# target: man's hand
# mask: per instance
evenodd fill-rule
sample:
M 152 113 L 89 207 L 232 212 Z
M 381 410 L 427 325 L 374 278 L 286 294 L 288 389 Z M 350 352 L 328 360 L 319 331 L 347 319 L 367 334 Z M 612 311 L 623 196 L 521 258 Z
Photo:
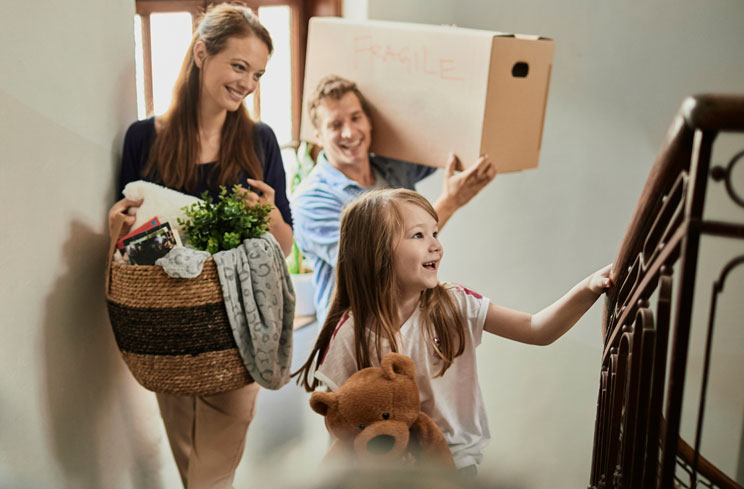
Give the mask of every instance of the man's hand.
M 455 173 L 456 168 L 460 165 L 459 159 L 455 154 L 451 153 L 445 168 L 445 174 L 442 195 L 450 199 L 457 208 L 461 207 L 467 203 L 489 183 L 492 181 L 496 174 L 495 167 L 486 154 L 480 156 L 473 165 L 463 172 Z
M 463 172 L 455 173 L 457 167 L 462 165 L 456 155 L 451 152 L 446 165 L 442 193 L 435 203 L 434 206 L 439 216 L 439 226 L 440 230 L 455 211 L 466 204 L 488 184 L 492 181 L 496 174 L 495 167 L 486 154 L 480 156 L 473 165 Z

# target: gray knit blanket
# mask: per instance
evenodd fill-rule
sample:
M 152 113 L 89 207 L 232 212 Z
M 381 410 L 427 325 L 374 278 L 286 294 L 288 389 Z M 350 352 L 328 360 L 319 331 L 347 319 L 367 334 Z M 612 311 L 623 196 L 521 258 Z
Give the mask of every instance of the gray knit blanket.
M 213 257 L 216 263 L 228 317 L 236 343 L 246 369 L 256 382 L 269 389 L 278 389 L 289 381 L 292 349 L 295 296 L 283 253 L 277 241 L 269 232 L 260 238 L 247 239 L 237 248 L 216 253 Z

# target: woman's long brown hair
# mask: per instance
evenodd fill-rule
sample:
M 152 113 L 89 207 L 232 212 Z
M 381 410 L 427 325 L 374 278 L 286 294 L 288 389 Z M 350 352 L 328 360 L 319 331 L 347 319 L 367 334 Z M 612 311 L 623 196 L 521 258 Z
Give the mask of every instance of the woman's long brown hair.
M 215 55 L 224 49 L 229 38 L 254 36 L 265 43 L 270 55 L 273 50 L 272 40 L 268 32 L 248 8 L 235 5 L 219 4 L 208 11 L 195 32 L 175 84 L 170 107 L 161 118 L 163 124 L 152 146 L 145 172 L 148 177 L 168 187 L 194 191 L 198 183 L 197 163 L 200 145 L 199 141 L 198 118 L 200 87 L 200 71 L 195 62 L 193 53 L 195 44 L 199 41 L 203 42 L 209 55 Z M 263 171 L 254 146 L 254 125 L 244 105 L 240 104 L 239 109 L 228 113 L 222 128 L 218 159 L 208 180 L 208 186 L 213 188 L 237 181 L 241 169 L 254 179 L 263 179 Z
M 438 221 L 438 216 L 428 201 L 416 192 L 403 189 L 388 189 L 369 192 L 348 206 L 342 216 L 336 274 L 336 284 L 328 314 L 308 360 L 293 376 L 299 376 L 298 381 L 309 392 L 318 387 L 319 382 L 314 376 L 315 367 L 320 363 L 329 345 L 335 329 L 344 314 L 350 312 L 354 322 L 356 364 L 358 369 L 371 366 L 370 357 L 373 348 L 378 362 L 382 359 L 382 341 L 388 341 L 391 351 L 397 352 L 398 313 L 397 290 L 394 273 L 394 253 L 403 234 L 404 223 L 399 205 L 409 203 L 422 208 Z M 439 350 L 444 363 L 438 375 L 443 375 L 454 359 L 464 352 L 464 322 L 449 293 L 441 283 L 434 288 L 423 291 L 419 302 L 428 338 L 439 338 Z

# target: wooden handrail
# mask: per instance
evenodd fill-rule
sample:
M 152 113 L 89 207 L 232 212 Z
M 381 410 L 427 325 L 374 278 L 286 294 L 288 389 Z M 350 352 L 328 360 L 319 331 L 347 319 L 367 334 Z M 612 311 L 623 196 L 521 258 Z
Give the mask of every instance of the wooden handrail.
M 742 486 L 725 474 L 701 454 L 697 453 L 697 462 L 695 462 L 695 449 L 690 445 L 680 436 L 677 442 L 677 456 L 692 468 L 697 463 L 697 473 L 702 474 L 706 479 L 717 487 L 723 489 L 742 489 Z M 666 421 L 662 415 L 660 422 L 662 431 L 666 430 Z
M 685 98 L 674 120 L 652 167 L 615 259 L 611 277 L 615 286 L 608 291 L 603 318 L 603 332 L 608 326 L 608 321 L 612 310 L 606 304 L 614 304 L 622 280 L 638 254 L 651 223 L 651 217 L 655 215 L 661 203 L 658 197 L 668 190 L 680 172 L 689 162 L 692 151 L 693 137 L 696 130 L 713 131 L 744 131 L 744 119 L 741 115 L 744 111 L 744 95 L 714 95 L 702 94 Z
M 744 160 L 744 151 L 736 152 L 727 165 L 712 164 L 713 145 L 719 133 L 744 133 L 744 95 L 698 95 L 685 99 L 676 115 L 651 169 L 615 259 L 611 277 L 615 285 L 608 291 L 602 320 L 605 342 L 599 391 L 590 487 L 655 487 L 666 489 L 677 487 L 677 482 L 697 487 L 696 480 L 724 489 L 744 489 L 742 486 L 701 455 L 700 447 L 703 431 L 710 348 L 715 320 L 715 293 L 711 307 L 706 339 L 706 359 L 703 367 L 695 446 L 691 446 L 680 437 L 683 398 L 688 386 L 686 381 L 688 348 L 695 339 L 691 334 L 701 239 L 705 234 L 741 240 L 744 236 L 744 225 L 739 218 L 720 221 L 708 220 L 705 215 L 706 192 L 713 181 L 721 185 L 734 203 L 744 208 L 744 200 L 732 185 L 731 172 L 735 164 Z M 738 255 L 726 266 L 726 270 L 741 262 Z M 689 474 L 689 483 L 683 481 L 682 469 Z
M 744 95 L 717 95 L 701 94 L 696 96 L 688 97 L 682 104 L 681 112 L 690 128 L 708 131 L 744 131 L 744 119 L 741 114 L 744 113 Z
M 742 489 L 742 486 L 725 474 L 712 463 L 704 457 L 698 453 L 697 458 L 697 472 L 702 475 L 710 482 L 722 489 Z M 677 455 L 692 467 L 694 464 L 695 450 L 680 437 L 677 446 Z

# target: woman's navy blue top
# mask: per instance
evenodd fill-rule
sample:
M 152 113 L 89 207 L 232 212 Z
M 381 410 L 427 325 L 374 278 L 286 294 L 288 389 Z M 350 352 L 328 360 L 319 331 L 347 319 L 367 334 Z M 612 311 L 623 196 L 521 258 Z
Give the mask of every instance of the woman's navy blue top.
M 123 198 L 123 189 L 130 182 L 140 180 L 150 180 L 144 174 L 150 150 L 156 135 L 154 117 L 133 123 L 128 129 L 124 141 L 121 168 L 118 185 L 119 198 Z M 280 212 L 285 222 L 292 226 L 291 212 L 286 194 L 286 178 L 279 147 L 273 130 L 266 123 L 256 122 L 257 138 L 261 146 L 263 156 L 258 148 L 256 152 L 259 156 L 264 176 L 263 181 L 275 190 L 275 205 Z M 198 164 L 198 171 L 199 179 L 197 187 L 192 192 L 182 188 L 173 189 L 185 193 L 200 197 L 205 190 L 216 200 L 219 190 L 208 187 L 208 178 L 215 163 Z M 238 181 L 227 183 L 228 191 L 234 185 L 239 183 L 247 187 L 245 179 L 250 176 L 241 170 Z M 154 181 L 153 183 L 162 184 L 162 182 Z

